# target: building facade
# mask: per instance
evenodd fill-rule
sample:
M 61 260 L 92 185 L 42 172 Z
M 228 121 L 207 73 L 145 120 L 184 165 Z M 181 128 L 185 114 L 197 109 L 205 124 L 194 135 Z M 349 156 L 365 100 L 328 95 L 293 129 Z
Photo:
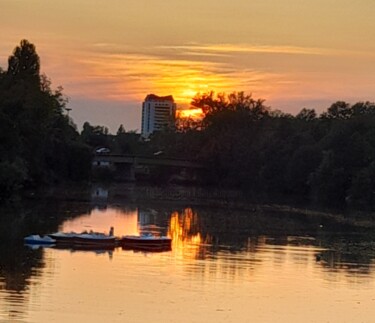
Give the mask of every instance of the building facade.
M 149 94 L 145 99 L 142 105 L 142 121 L 141 134 L 143 138 L 147 138 L 156 131 L 159 131 L 167 127 L 173 126 L 175 122 L 176 110 L 176 104 L 174 101 L 173 96 L 166 96 L 160 97 L 153 94 Z

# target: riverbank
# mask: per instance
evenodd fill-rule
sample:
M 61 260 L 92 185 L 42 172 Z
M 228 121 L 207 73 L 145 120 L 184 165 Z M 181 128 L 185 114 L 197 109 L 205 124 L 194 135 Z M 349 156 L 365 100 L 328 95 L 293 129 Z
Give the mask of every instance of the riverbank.
M 219 188 L 183 186 L 174 185 L 164 186 L 138 185 L 140 184 L 129 183 L 97 184 L 90 184 L 55 186 L 27 192 L 23 195 L 22 199 L 38 199 L 61 200 L 82 202 L 86 202 L 95 207 L 103 208 L 111 206 L 120 206 L 125 203 L 134 205 L 135 207 L 139 203 L 151 205 L 155 203 L 189 207 L 205 207 L 232 210 L 239 210 L 251 213 L 266 213 L 293 214 L 294 216 L 309 217 L 325 219 L 331 219 L 343 224 L 353 225 L 365 228 L 375 228 L 375 214 L 370 212 L 364 212 L 353 210 L 341 210 L 325 209 L 301 203 L 293 203 L 293 198 L 286 201 L 270 201 L 270 199 L 259 199 L 244 195 L 241 191 Z

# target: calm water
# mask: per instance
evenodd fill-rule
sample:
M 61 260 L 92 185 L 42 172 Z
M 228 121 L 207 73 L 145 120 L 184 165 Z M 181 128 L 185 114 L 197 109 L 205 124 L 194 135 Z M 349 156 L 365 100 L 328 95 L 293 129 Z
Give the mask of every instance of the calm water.
M 72 202 L 42 202 L 14 210 L 2 211 L 0 259 L 0 322 L 240 322 L 375 322 L 375 271 L 372 231 L 341 224 L 321 218 L 292 214 L 256 210 L 249 212 L 162 204 L 109 206 L 99 208 L 93 204 Z M 117 249 L 113 251 L 85 251 L 50 248 L 32 249 L 23 245 L 22 239 L 26 234 L 52 232 L 58 230 L 71 231 L 93 230 L 108 232 L 110 226 L 114 226 L 116 235 L 133 234 L 146 231 L 171 236 L 173 240 L 172 251 L 156 253 Z

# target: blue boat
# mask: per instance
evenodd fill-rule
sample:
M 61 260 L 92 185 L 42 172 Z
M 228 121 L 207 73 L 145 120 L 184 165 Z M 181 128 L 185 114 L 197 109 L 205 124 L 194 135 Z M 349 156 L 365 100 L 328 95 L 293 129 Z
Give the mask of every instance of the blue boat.
M 27 244 L 40 245 L 51 245 L 56 243 L 56 240 L 48 236 L 43 236 L 43 237 L 39 235 L 31 235 L 24 238 L 24 242 Z

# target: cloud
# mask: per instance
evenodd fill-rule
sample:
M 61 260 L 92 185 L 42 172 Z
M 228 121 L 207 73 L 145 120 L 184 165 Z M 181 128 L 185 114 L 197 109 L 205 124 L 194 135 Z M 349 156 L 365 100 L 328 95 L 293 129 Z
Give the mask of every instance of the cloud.
M 84 96 L 94 98 L 139 102 L 149 93 L 156 93 L 162 95 L 173 95 L 178 103 L 188 104 L 195 93 L 213 90 L 219 92 L 229 92 L 235 90 L 255 91 L 260 88 L 265 89 L 270 87 L 266 82 L 278 83 L 282 76 L 275 73 L 249 68 L 239 68 L 225 55 L 204 55 L 189 55 L 182 54 L 181 47 L 164 47 L 158 46 L 150 48 L 140 48 L 137 52 L 125 46 L 107 43 L 97 43 L 92 46 L 83 47 L 83 53 L 72 55 L 74 61 L 71 65 L 70 77 L 69 91 L 75 95 Z
M 191 44 L 175 46 L 151 46 L 135 48 L 130 46 L 111 43 L 83 44 L 76 52 L 66 53 L 60 67 L 54 66 L 55 73 L 60 77 L 57 84 L 63 84 L 68 95 L 101 100 L 141 103 L 147 94 L 173 95 L 179 106 L 187 106 L 196 93 L 209 91 L 224 92 L 241 91 L 252 92 L 254 97 L 274 100 L 278 97 L 300 98 L 321 95 L 327 96 L 325 88 L 333 88 L 332 84 L 336 84 L 329 74 L 336 71 L 339 63 L 343 66 L 347 66 L 346 61 L 339 59 L 339 50 L 297 47 L 293 46 L 257 46 L 245 44 Z
M 234 54 L 239 53 L 253 53 L 276 54 L 304 55 L 330 55 L 338 52 L 338 51 L 329 49 L 315 48 L 302 47 L 292 46 L 272 46 L 260 45 L 238 44 L 189 44 L 191 45 L 169 46 L 159 46 L 160 49 L 168 49 L 183 50 L 192 55 L 199 55 L 197 54 L 206 55 L 219 55 L 218 53 Z
M 150 46 L 137 48 L 110 43 L 95 43 L 73 48 L 57 47 L 58 52 L 43 50 L 43 71 L 53 80 L 53 84 L 64 85 L 64 92 L 71 98 L 72 114 L 80 122 L 85 119 L 99 123 L 99 112 L 103 111 L 106 116 L 112 113 L 111 106 L 124 107 L 124 111 L 117 109 L 115 117 L 105 122 L 117 126 L 117 118 L 131 107 L 133 112 L 132 122 L 137 125 L 139 117 L 134 111 L 139 111 L 142 102 L 147 94 L 152 93 L 160 95 L 173 95 L 177 102 L 179 108 L 188 108 L 192 97 L 198 92 L 206 92 L 210 91 L 221 92 L 244 91 L 253 94 L 253 98 L 265 98 L 267 104 L 273 108 L 296 113 L 302 106 L 324 109 L 324 103 L 346 98 L 342 93 L 352 93 L 367 100 L 372 101 L 374 78 L 373 58 L 353 59 L 354 55 L 363 55 L 356 52 L 346 52 L 342 56 L 338 51 L 332 50 L 283 46 L 260 46 L 225 44 L 191 44 L 176 46 Z M 92 102 L 100 102 L 97 106 Z

